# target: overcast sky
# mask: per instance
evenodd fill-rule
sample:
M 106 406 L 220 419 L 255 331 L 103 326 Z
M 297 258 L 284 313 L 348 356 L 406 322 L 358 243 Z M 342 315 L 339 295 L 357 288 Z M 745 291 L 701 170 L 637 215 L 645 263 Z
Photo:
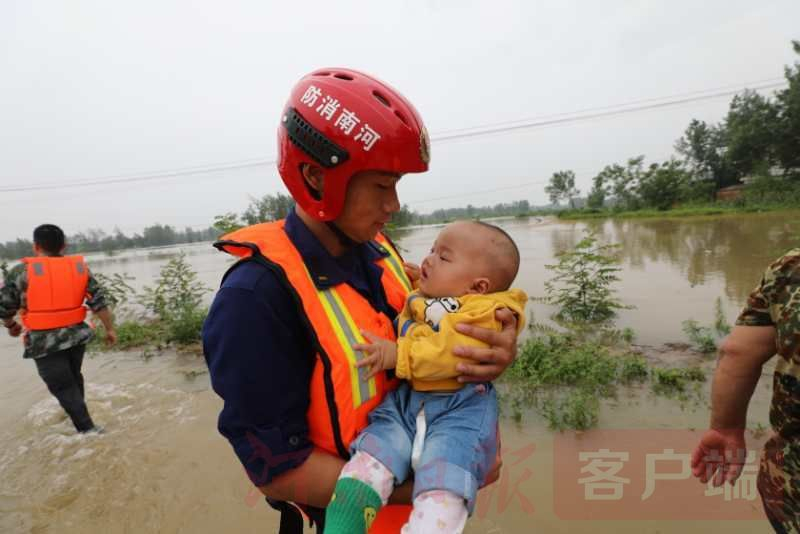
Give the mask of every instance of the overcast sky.
M 153 223 L 200 227 L 211 223 L 215 214 L 244 210 L 251 197 L 284 190 L 274 165 L 257 165 L 258 160 L 274 160 L 277 120 L 291 86 L 306 72 L 322 66 L 347 66 L 374 74 L 401 90 L 418 108 L 432 136 L 451 130 L 544 117 L 638 101 L 729 88 L 782 77 L 784 65 L 796 61 L 789 40 L 800 38 L 800 1 L 695 0 L 516 0 L 294 1 L 66 1 L 4 0 L 0 5 L 0 189 L 147 175 L 164 171 L 256 161 L 248 167 L 129 183 L 0 193 L 0 241 L 29 236 L 33 227 L 45 221 L 61 225 L 68 234 L 92 228 L 133 232 Z M 693 117 L 715 122 L 724 115 L 730 97 L 626 114 L 449 141 L 433 142 L 431 171 L 424 175 L 408 175 L 400 182 L 401 201 L 422 212 L 468 204 L 483 205 L 526 198 L 533 204 L 545 204 L 544 183 L 555 170 L 574 169 L 582 192 L 602 166 L 640 154 L 657 161 L 671 156 L 674 143 Z

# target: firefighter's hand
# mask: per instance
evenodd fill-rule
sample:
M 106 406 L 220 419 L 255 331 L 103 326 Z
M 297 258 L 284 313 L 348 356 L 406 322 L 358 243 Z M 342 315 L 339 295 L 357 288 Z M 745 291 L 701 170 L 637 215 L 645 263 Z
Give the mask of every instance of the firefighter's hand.
M 502 326 L 502 330 L 498 332 L 490 329 L 464 323 L 457 324 L 455 328 L 459 332 L 484 342 L 489 347 L 461 346 L 454 347 L 453 354 L 471 360 L 475 363 L 457 363 L 456 370 L 462 373 L 458 378 L 459 382 L 483 382 L 495 380 L 512 364 L 516 356 L 517 348 L 517 319 L 513 312 L 506 308 L 500 308 L 495 313 L 496 318 Z

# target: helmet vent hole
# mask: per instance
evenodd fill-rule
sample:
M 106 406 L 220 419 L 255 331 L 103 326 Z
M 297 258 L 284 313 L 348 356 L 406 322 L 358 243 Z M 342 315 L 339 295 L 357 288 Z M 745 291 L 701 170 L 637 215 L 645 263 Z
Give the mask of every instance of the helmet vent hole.
M 376 99 L 377 100 L 385 106 L 391 108 L 391 105 L 388 99 L 381 93 L 376 90 L 373 90 L 372 94 Z
M 330 74 L 330 72 L 324 71 L 319 71 L 321 72 L 316 72 L 311 75 L 315 76 L 322 77 L 331 75 Z
M 337 73 L 333 75 L 334 77 L 342 80 L 351 81 L 355 78 L 347 74 L 341 73 Z
M 398 110 L 394 110 L 395 115 L 399 118 L 401 122 L 410 128 L 411 126 L 408 121 L 404 114 L 402 113 Z

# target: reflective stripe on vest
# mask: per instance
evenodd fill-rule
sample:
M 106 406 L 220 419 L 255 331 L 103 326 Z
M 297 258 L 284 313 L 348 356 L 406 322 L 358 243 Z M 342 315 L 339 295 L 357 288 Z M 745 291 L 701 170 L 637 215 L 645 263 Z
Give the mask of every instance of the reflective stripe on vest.
M 365 298 L 346 283 L 323 289 L 317 288 L 300 255 L 285 232 L 283 220 L 272 223 L 264 223 L 241 229 L 223 237 L 215 246 L 234 255 L 245 258 L 250 257 L 270 268 L 296 298 L 301 319 L 309 330 L 317 353 L 310 384 L 310 403 L 307 415 L 309 427 L 309 439 L 318 447 L 347 458 L 349 444 L 366 425 L 368 413 L 381 402 L 386 391 L 396 386 L 397 380 L 388 381 L 385 373 L 380 373 L 368 381 L 363 380 L 367 368 L 359 370 L 353 364 L 365 356 L 351 346 L 365 341 L 360 332 L 366 330 L 380 337 L 395 340 L 395 335 L 391 320 L 384 314 L 375 310 Z M 376 262 L 383 270 L 381 281 L 389 305 L 398 312 L 402 310 L 410 285 L 403 271 L 399 256 L 384 236 L 378 236 L 378 245 L 390 254 Z
M 402 265 L 403 262 L 394 248 L 384 236 L 379 236 L 379 242 L 381 242 L 383 249 L 390 254 L 386 257 L 386 261 L 392 273 L 405 289 L 408 294 L 414 289 Z
M 361 344 L 366 342 L 334 287 L 318 291 L 322 304 L 351 365 L 351 383 L 354 408 L 357 408 L 376 395 L 376 382 L 374 377 L 366 381 L 365 377 L 368 373 L 368 367 L 357 368 L 354 364 L 364 358 L 363 351 L 356 351 L 351 348 L 355 344 Z
M 83 322 L 86 316 L 86 309 L 83 304 L 85 299 L 88 283 L 88 272 L 82 256 L 48 257 L 42 256 L 25 258 L 21 261 L 27 265 L 27 286 L 24 310 L 21 315 L 23 325 L 29 330 L 46 330 L 65 327 Z

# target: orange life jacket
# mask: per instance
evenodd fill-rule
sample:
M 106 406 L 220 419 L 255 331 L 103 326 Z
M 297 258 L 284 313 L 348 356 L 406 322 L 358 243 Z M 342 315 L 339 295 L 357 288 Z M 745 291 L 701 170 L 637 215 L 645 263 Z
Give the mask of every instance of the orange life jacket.
M 89 276 L 87 267 L 82 256 L 49 257 L 41 256 L 25 258 L 21 261 L 27 265 L 27 279 L 26 306 L 21 315 L 23 325 L 29 330 L 47 330 L 69 326 L 83 322 L 86 316 L 86 309 L 83 304 L 86 297 Z
M 310 404 L 307 414 L 310 439 L 315 446 L 347 459 L 350 443 L 367 424 L 367 414 L 381 402 L 386 391 L 396 388 L 397 381 L 388 379 L 383 372 L 368 381 L 362 380 L 367 368 L 356 369 L 353 364 L 364 356 L 351 348 L 353 344 L 366 342 L 360 331 L 365 330 L 381 337 L 394 340 L 395 335 L 391 320 L 384 313 L 376 311 L 364 297 L 346 283 L 323 289 L 317 288 L 300 255 L 284 230 L 284 221 L 258 224 L 238 230 L 223 237 L 214 246 L 231 254 L 244 258 L 250 257 L 265 264 L 279 277 L 294 296 L 301 317 L 313 337 L 312 341 L 317 352 L 310 385 Z M 381 280 L 389 306 L 400 312 L 412 287 L 403 269 L 400 257 L 388 239 L 379 234 L 376 239 L 377 244 L 387 255 L 377 263 L 383 270 Z

